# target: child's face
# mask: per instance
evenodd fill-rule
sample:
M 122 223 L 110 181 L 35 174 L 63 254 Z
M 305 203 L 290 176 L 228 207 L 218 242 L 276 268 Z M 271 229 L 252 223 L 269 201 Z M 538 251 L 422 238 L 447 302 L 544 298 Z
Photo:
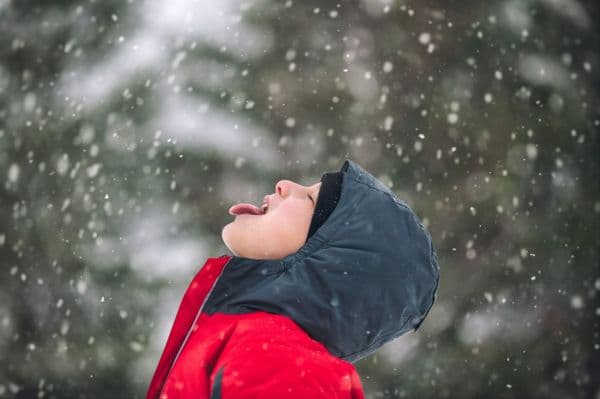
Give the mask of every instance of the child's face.
M 321 184 L 320 182 L 310 186 L 304 186 L 288 180 L 281 180 L 276 185 L 275 193 L 264 197 L 268 205 L 267 213 L 259 215 L 245 214 L 235 216 L 235 220 L 224 227 L 222 231 L 222 238 L 227 247 L 237 256 L 255 259 L 281 259 L 295 252 L 303 246 L 306 241 Z

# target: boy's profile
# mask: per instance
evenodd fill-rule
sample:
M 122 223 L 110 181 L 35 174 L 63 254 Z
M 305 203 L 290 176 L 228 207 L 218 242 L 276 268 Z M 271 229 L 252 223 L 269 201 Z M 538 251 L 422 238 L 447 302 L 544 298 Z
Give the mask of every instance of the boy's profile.
M 222 239 L 233 254 L 208 259 L 186 290 L 164 350 L 148 389 L 147 399 L 314 398 L 364 398 L 361 381 L 352 363 L 368 355 L 398 336 L 418 329 L 435 301 L 439 278 L 439 265 L 430 235 L 411 209 L 383 184 L 354 162 L 346 159 L 339 172 L 325 173 L 317 184 L 305 186 L 286 180 L 278 181 L 273 194 L 265 196 L 262 207 L 239 203 L 228 210 L 236 219 L 223 228 Z

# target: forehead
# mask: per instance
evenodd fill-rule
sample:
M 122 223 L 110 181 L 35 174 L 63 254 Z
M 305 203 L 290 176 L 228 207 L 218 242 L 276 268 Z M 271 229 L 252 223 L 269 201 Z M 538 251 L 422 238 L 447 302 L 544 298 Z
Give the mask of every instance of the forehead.
M 313 180 L 312 181 L 308 180 L 301 183 L 298 183 L 304 186 L 308 189 L 308 192 L 315 196 L 317 196 L 320 190 L 322 184 L 321 180 L 316 182 Z
M 320 190 L 322 183 L 320 182 L 318 183 L 317 183 L 311 188 L 312 192 L 312 194 L 315 199 L 318 198 L 320 191 Z

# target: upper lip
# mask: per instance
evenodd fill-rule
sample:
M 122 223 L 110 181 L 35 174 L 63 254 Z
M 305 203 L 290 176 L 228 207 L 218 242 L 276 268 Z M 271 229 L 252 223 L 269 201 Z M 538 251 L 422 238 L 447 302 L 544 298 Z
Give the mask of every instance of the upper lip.
M 263 203 L 261 207 L 266 212 L 270 204 L 270 197 L 267 195 L 266 194 L 263 200 Z

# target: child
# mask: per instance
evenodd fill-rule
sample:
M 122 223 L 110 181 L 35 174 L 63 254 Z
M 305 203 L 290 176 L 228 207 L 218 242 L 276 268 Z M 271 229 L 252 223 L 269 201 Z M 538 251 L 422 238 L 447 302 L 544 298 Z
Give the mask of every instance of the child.
M 346 160 L 339 172 L 324 174 L 320 182 L 311 186 L 304 186 L 285 180 L 277 184 L 275 193 L 266 197 L 262 209 L 249 204 L 239 204 L 229 208 L 236 220 L 223 228 L 222 238 L 234 255 L 210 258 L 196 275 L 184 295 L 163 353 L 148 389 L 147 399 L 227 399 L 274 398 L 353 399 L 364 398 L 360 379 L 352 363 L 374 352 L 387 342 L 401 335 L 418 329 L 436 299 L 439 276 L 438 260 L 429 234 L 412 210 L 379 181 L 352 161 Z

